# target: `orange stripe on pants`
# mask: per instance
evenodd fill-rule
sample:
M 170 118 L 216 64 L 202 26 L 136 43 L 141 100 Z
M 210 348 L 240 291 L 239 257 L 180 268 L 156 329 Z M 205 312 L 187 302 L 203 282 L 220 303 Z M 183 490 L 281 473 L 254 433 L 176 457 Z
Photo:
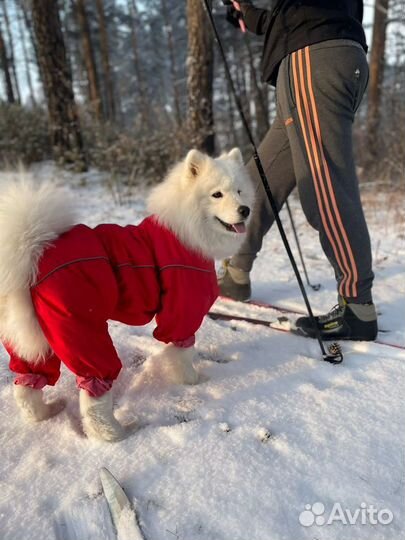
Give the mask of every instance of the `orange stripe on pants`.
M 339 241 L 327 198 L 325 187 L 322 181 L 322 174 L 314 133 L 311 124 L 311 120 L 304 80 L 303 79 L 302 50 L 292 54 L 293 76 L 294 88 L 297 104 L 297 108 L 304 139 L 308 159 L 310 167 L 316 195 L 318 206 L 323 227 L 333 250 L 336 260 L 344 276 L 342 283 L 348 278 L 347 262 L 344 264 L 340 256 L 340 251 L 336 245 L 335 238 L 337 237 Z M 331 223 L 333 230 L 333 235 L 330 228 Z M 307 124 L 305 121 L 306 116 Z
M 309 47 L 305 47 L 305 57 L 307 70 L 308 88 L 310 96 L 317 137 L 323 166 L 326 177 L 327 187 L 332 204 L 337 224 L 350 260 L 349 269 L 349 276 L 346 283 L 344 296 L 351 297 L 357 297 L 357 292 L 358 272 L 353 253 L 338 207 L 329 169 L 328 164 L 325 158 L 323 146 L 319 119 L 312 83 L 312 76 L 310 56 L 310 52 Z M 342 249 L 342 254 L 344 257 L 344 252 Z M 343 289 L 343 281 L 342 286 Z

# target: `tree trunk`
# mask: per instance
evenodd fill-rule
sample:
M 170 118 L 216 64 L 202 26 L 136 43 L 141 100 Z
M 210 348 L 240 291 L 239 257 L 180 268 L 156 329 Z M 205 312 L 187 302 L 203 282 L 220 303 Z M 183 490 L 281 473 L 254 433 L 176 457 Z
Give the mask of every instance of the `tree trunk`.
M 25 36 L 23 28 L 23 22 L 21 16 L 17 16 L 18 20 L 19 39 L 22 45 L 24 64 L 26 79 L 29 91 L 29 95 L 30 101 L 33 106 L 36 106 L 35 92 L 34 91 L 31 74 L 29 58 L 27 49 Z
M 388 15 L 388 10 L 389 0 L 376 0 L 372 44 L 370 62 L 370 73 L 368 97 L 367 126 L 367 131 L 369 136 L 370 150 L 372 154 L 376 154 L 378 147 L 377 133 L 380 120 L 380 105 L 385 63 L 385 52 L 386 30 Z
M 109 45 L 107 27 L 103 0 L 96 0 L 96 4 L 97 10 L 100 35 L 100 40 L 101 56 L 105 90 L 107 117 L 110 120 L 114 120 L 115 114 L 114 89 L 110 66 Z
M 228 118 L 228 131 L 230 140 L 232 146 L 240 146 L 238 140 L 238 136 L 236 127 L 235 114 L 235 105 L 234 98 L 232 94 L 232 89 L 228 79 L 224 73 L 223 77 L 225 82 L 224 90 L 226 102 L 226 110 Z
M 33 23 L 41 68 L 44 79 L 44 88 L 47 100 L 51 140 L 55 158 L 62 163 L 75 163 L 78 169 L 85 170 L 86 165 L 80 128 L 74 98 L 71 73 L 68 64 L 57 3 L 55 0 L 32 0 Z
M 250 78 L 254 102 L 255 107 L 256 127 L 256 135 L 258 140 L 261 141 L 269 129 L 270 125 L 269 123 L 268 112 L 264 96 L 262 90 L 259 85 L 256 68 L 254 64 L 254 56 L 249 42 L 245 40 L 247 49 L 250 69 Z
M 246 85 L 246 82 L 249 78 L 250 73 L 248 67 L 244 63 L 240 63 L 235 65 L 235 72 L 234 79 L 236 83 L 237 92 L 240 97 L 240 101 L 245 115 L 247 120 L 250 125 L 252 124 L 250 101 Z M 238 62 L 238 57 L 234 59 Z
M 15 100 L 10 72 L 6 47 L 2 32 L 1 25 L 0 27 L 0 60 L 1 68 L 3 72 L 5 85 L 5 95 L 6 93 L 8 103 L 15 103 Z
M 166 36 L 167 36 L 167 43 L 169 54 L 170 66 L 171 80 L 173 92 L 173 97 L 175 116 L 177 125 L 180 126 L 182 121 L 181 114 L 180 99 L 178 87 L 177 74 L 175 58 L 176 58 L 171 20 L 169 16 L 166 0 L 161 0 L 161 6 Z
M 9 49 L 9 64 L 11 69 L 11 73 L 12 73 L 15 92 L 17 99 L 18 103 L 21 103 L 21 97 L 17 75 L 14 58 L 14 49 L 13 38 L 11 30 L 9 18 L 7 9 L 6 0 L 1 0 L 2 7 L 2 11 L 5 23 Z
M 188 75 L 188 125 L 193 146 L 210 154 L 214 154 L 215 144 L 213 109 L 213 43 L 203 3 L 199 0 L 187 0 L 188 44 L 188 57 L 187 61 Z
M 33 48 L 36 62 L 38 69 L 39 77 L 43 86 L 44 82 L 44 78 L 41 69 L 41 65 L 39 60 L 39 56 L 38 49 L 35 37 L 32 26 L 32 19 L 29 13 L 25 4 L 25 0 L 18 0 L 19 6 L 23 14 L 24 22 L 29 34 L 31 43 Z
M 92 109 L 97 120 L 102 120 L 102 104 L 100 95 L 99 84 L 93 46 L 91 38 L 90 28 L 86 11 L 84 0 L 76 0 L 76 12 L 81 34 L 84 61 L 86 68 L 88 83 L 89 100 Z
M 138 107 L 143 125 L 149 126 L 149 116 L 147 113 L 147 105 L 145 80 L 141 65 L 136 28 L 139 23 L 137 5 L 135 0 L 128 0 L 128 9 L 131 16 L 131 28 L 130 26 L 131 34 L 134 68 L 137 86 L 136 90 L 139 97 L 138 102 Z

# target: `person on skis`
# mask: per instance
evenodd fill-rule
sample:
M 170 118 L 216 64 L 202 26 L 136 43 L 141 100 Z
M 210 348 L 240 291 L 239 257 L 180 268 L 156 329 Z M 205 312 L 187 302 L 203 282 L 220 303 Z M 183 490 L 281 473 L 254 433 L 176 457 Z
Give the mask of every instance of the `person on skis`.
M 227 11 L 227 19 L 237 28 L 241 23 L 250 31 L 264 37 L 261 67 L 263 80 L 276 87 L 277 115 L 258 150 L 277 205 L 279 210 L 296 185 L 303 210 L 308 221 L 319 233 L 320 244 L 334 271 L 338 290 L 338 305 L 325 315 L 315 317 L 323 339 L 375 340 L 378 331 L 376 310 L 372 298 L 373 273 L 370 238 L 361 203 L 353 151 L 352 130 L 354 118 L 368 84 L 367 43 L 362 25 L 363 0 L 275 0 L 269 10 L 255 7 L 250 0 L 232 2 Z M 231 259 L 224 261 L 224 274 L 219 280 L 221 295 L 242 301 L 249 300 L 251 293 L 250 271 L 262 245 L 263 238 L 274 222 L 274 216 L 270 208 L 253 159 L 247 163 L 247 169 L 257 185 L 257 198 L 246 240 L 239 251 Z M 307 336 L 316 337 L 309 317 L 300 317 L 295 324 Z

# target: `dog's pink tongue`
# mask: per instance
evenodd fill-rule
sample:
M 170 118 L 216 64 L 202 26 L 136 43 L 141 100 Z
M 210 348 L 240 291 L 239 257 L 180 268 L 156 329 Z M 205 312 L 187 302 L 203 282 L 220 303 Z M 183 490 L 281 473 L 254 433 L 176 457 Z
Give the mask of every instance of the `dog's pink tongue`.
M 232 225 L 233 228 L 236 233 L 242 233 L 246 232 L 246 227 L 244 222 L 240 222 L 242 223 L 237 223 Z

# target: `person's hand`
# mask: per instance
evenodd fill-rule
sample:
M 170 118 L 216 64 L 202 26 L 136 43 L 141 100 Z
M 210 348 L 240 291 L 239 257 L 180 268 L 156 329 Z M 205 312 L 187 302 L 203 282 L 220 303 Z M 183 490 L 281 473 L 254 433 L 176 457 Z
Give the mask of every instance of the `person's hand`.
M 244 22 L 241 8 L 241 4 L 251 5 L 251 1 L 243 1 L 238 2 L 236 1 L 232 1 L 230 6 L 227 9 L 227 13 L 226 17 L 227 21 L 237 28 L 241 28 L 242 32 L 246 32 L 246 27 Z
M 232 3 L 236 10 L 238 11 L 242 11 L 242 7 L 245 6 L 252 6 L 253 4 L 251 0 L 240 0 L 238 1 L 232 0 Z

